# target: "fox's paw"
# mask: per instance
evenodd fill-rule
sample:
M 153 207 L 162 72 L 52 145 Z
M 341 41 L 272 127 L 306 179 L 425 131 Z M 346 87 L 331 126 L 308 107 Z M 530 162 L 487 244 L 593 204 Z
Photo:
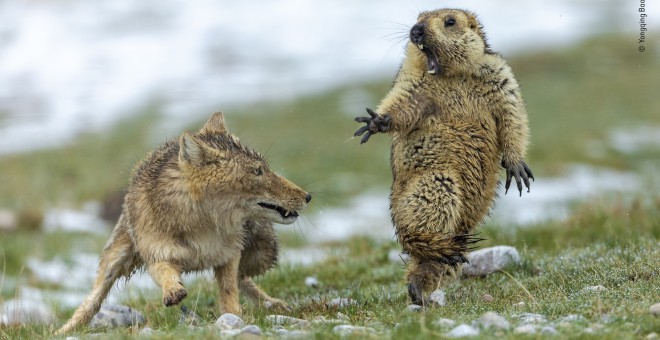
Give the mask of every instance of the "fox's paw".
M 267 309 L 285 312 L 290 312 L 293 310 L 285 302 L 279 299 L 273 298 L 264 301 L 263 306 Z
M 381 132 L 386 132 L 390 130 L 391 124 L 391 117 L 388 115 L 383 115 L 376 113 L 368 107 L 366 110 L 370 117 L 356 117 L 355 121 L 359 123 L 366 123 L 366 125 L 360 128 L 355 132 L 354 136 L 360 136 L 364 135 L 361 140 L 361 144 L 365 143 L 369 140 L 370 136 L 376 133 Z
M 187 292 L 183 286 L 179 284 L 170 288 L 166 292 L 164 289 L 163 296 L 163 302 L 165 306 L 172 306 L 177 304 L 181 302 L 187 296 Z
M 505 194 L 507 193 L 511 183 L 513 177 L 515 177 L 517 187 L 521 197 L 523 188 L 522 183 L 523 181 L 529 193 L 530 189 L 530 183 L 529 179 L 535 180 L 533 174 L 531 170 L 526 163 L 522 159 L 518 162 L 509 162 L 502 159 L 502 167 L 506 169 L 506 173 Z

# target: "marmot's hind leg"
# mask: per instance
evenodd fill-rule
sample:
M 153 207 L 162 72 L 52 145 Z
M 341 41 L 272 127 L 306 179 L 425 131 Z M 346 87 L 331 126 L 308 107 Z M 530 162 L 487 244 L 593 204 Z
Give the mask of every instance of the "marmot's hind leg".
M 412 303 L 417 305 L 424 306 L 428 304 L 425 297 L 425 293 L 446 285 L 454 281 L 460 276 L 462 269 L 462 264 L 450 265 L 434 261 L 426 261 L 413 258 L 407 270 L 408 292 Z

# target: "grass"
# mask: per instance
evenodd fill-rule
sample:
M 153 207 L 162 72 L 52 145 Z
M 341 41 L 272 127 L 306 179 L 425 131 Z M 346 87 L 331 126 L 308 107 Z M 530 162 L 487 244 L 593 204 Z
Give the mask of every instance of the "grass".
M 468 323 L 491 309 L 512 320 L 522 312 L 542 313 L 552 322 L 572 313 L 586 317 L 574 326 L 558 329 L 563 336 L 579 338 L 642 338 L 651 332 L 660 333 L 660 322 L 648 313 L 649 306 L 660 301 L 660 249 L 660 198 L 640 192 L 632 198 L 597 200 L 577 205 L 568 220 L 514 229 L 489 223 L 482 229 L 483 246 L 506 244 L 518 247 L 524 260 L 521 266 L 480 279 L 468 279 L 447 288 L 448 306 L 418 314 L 402 312 L 408 302 L 403 283 L 404 268 L 388 259 L 388 252 L 399 247 L 393 242 L 369 238 L 355 238 L 344 242 L 319 245 L 332 250 L 345 250 L 312 267 L 282 265 L 258 280 L 269 293 L 284 299 L 296 307 L 292 316 L 310 319 L 320 315 L 335 319 L 338 311 L 346 315 L 350 324 L 374 327 L 383 336 L 394 338 L 432 338 L 447 331 L 431 324 L 441 316 Z M 634 37 L 607 36 L 595 38 L 565 49 L 539 52 L 510 58 L 510 62 L 520 81 L 530 117 L 532 139 L 528 160 L 539 180 L 560 173 L 569 165 L 579 163 L 628 171 L 650 179 L 650 192 L 660 184 L 653 180 L 660 155 L 660 148 L 649 148 L 629 153 L 618 152 L 609 139 L 612 130 L 645 125 L 660 127 L 660 98 L 653 92 L 660 88 L 660 60 L 650 52 L 637 53 Z M 246 144 L 265 152 L 273 169 L 308 189 L 315 197 L 310 214 L 329 206 L 346 204 L 347 199 L 366 190 L 387 189 L 391 180 L 389 166 L 389 138 L 375 135 L 366 146 L 348 138 L 359 125 L 351 121 L 368 106 L 375 107 L 390 85 L 390 79 L 352 84 L 290 102 L 260 103 L 225 109 L 229 127 Z M 32 285 L 40 286 L 23 266 L 28 258 L 50 259 L 59 256 L 67 260 L 79 251 L 98 253 L 103 246 L 105 237 L 70 233 L 45 234 L 35 230 L 44 208 L 55 206 L 76 206 L 89 199 L 98 200 L 124 187 L 134 163 L 154 147 L 151 136 L 158 134 L 159 105 L 154 105 L 103 134 L 83 136 L 66 147 L 4 157 L 0 161 L 0 206 L 20 211 L 20 231 L 0 234 L 2 277 L 26 279 Z M 178 325 L 178 310 L 161 306 L 157 294 L 148 294 L 123 301 L 146 314 L 150 327 L 166 332 L 162 338 L 198 337 L 217 338 L 217 331 L 191 331 Z M 211 324 L 218 315 L 213 283 L 198 279 L 190 287 L 186 304 Z M 0 339 L 48 338 L 54 325 L 26 325 L 22 326 L 0 326 Z M 269 331 L 271 327 L 264 318 L 269 313 L 246 302 L 244 319 Z M 360 304 L 339 310 L 325 307 L 325 302 L 336 297 L 356 298 Z M 285 246 L 306 246 L 304 235 L 285 232 L 282 236 Z M 317 338 L 335 338 L 330 326 L 315 326 L 310 329 Z M 138 330 L 125 329 L 108 331 L 108 338 L 132 338 Z M 0 302 L 14 297 L 15 291 L 0 278 Z M 305 276 L 315 275 L 322 284 L 319 289 L 303 286 Z M 582 287 L 601 284 L 608 290 L 596 293 L 581 293 Z M 486 333 L 485 337 L 515 338 L 512 332 Z M 593 335 L 583 333 L 583 328 L 596 325 L 605 327 Z M 72 311 L 59 309 L 56 313 L 61 323 Z M 488 292 L 496 299 L 488 304 L 481 297 Z M 513 306 L 522 300 L 524 307 Z

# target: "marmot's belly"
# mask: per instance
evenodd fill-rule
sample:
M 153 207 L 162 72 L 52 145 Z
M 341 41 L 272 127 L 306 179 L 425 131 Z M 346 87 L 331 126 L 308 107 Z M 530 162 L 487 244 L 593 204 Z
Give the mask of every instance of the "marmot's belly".
M 472 228 L 486 215 L 492 204 L 498 179 L 500 151 L 497 145 L 497 137 L 473 126 L 458 127 L 440 126 L 431 131 L 419 130 L 405 136 L 395 136 L 392 146 L 392 165 L 394 176 L 391 200 L 393 218 L 398 227 L 413 218 L 424 224 L 435 222 L 430 220 L 446 221 L 447 214 L 464 228 Z

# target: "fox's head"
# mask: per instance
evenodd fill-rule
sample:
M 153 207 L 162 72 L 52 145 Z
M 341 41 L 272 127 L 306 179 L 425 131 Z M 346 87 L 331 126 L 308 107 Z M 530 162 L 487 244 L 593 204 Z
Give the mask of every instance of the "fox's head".
M 264 218 L 276 223 L 287 224 L 293 223 L 299 215 L 299 211 L 311 200 L 311 195 L 293 183 L 271 171 L 268 164 L 262 155 L 241 145 L 238 139 L 227 130 L 222 112 L 218 112 L 213 114 L 207 122 L 199 131 L 194 133 L 184 132 L 179 139 L 179 165 L 184 176 L 189 179 L 191 190 L 198 199 L 210 199 L 228 204 L 241 206 L 249 218 Z

